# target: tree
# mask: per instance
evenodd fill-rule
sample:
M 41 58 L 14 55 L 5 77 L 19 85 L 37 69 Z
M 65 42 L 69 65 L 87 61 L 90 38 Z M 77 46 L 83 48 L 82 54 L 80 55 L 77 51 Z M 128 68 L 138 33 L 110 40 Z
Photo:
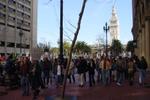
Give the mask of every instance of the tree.
M 123 46 L 119 40 L 113 40 L 112 42 L 111 49 L 113 56 L 119 56 L 120 52 L 121 54 L 123 50 Z
M 65 41 L 64 41 L 63 45 L 64 49 L 64 54 L 67 56 L 69 52 L 71 45 L 69 42 Z
M 90 53 L 91 52 L 91 48 L 87 45 L 88 44 L 83 41 L 78 41 L 75 46 L 75 50 L 78 54 L 83 53 Z
M 59 48 L 55 47 L 54 47 L 50 49 L 50 53 L 53 55 L 51 56 L 55 58 L 56 57 L 58 57 L 59 52 Z
M 106 44 L 105 43 L 104 37 L 101 35 L 99 37 L 98 35 L 97 41 L 99 46 L 102 45 Z
M 77 39 L 81 25 L 81 21 L 83 17 L 83 15 L 85 8 L 87 0 L 83 0 L 81 11 L 80 11 L 77 25 L 77 28 L 74 34 L 74 36 L 71 46 L 69 54 L 69 58 L 67 64 L 65 75 L 63 84 L 62 93 L 62 97 L 63 99 L 65 95 L 66 83 L 67 78 L 70 65 L 72 58 L 72 53 Z
M 97 42 L 97 48 L 100 53 L 101 53 L 101 49 L 105 47 L 105 42 L 104 37 L 101 33 L 101 35 L 98 35 L 96 40 Z
M 53 49 L 52 47 L 50 51 L 57 54 L 59 53 L 59 48 L 55 47 L 53 47 Z
M 131 52 L 133 55 L 134 49 L 133 41 L 128 41 L 126 49 L 126 51 Z
M 48 43 L 39 43 L 37 47 L 41 49 L 43 49 L 44 52 L 49 52 L 49 51 L 51 47 L 50 42 L 46 42 Z

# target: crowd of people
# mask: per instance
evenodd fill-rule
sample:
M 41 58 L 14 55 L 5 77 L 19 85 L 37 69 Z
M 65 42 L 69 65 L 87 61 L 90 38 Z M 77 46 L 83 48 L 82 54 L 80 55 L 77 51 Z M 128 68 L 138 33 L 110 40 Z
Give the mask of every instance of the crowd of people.
M 144 81 L 146 74 L 146 70 L 148 67 L 147 63 L 144 57 L 139 58 L 135 56 L 129 58 L 125 57 L 117 57 L 113 58 L 102 56 L 99 58 L 85 58 L 81 56 L 75 59 L 72 59 L 67 77 L 68 79 L 68 83 L 66 84 L 75 84 L 75 83 L 79 85 L 79 87 L 83 87 L 85 86 L 87 82 L 90 88 L 96 84 L 100 84 L 105 86 L 109 85 L 113 82 L 116 82 L 116 85 L 121 86 L 123 86 L 124 80 L 128 80 L 130 86 L 134 85 L 134 78 L 136 71 L 139 75 L 138 81 L 140 86 L 144 86 Z M 24 56 L 15 57 L 15 58 L 11 55 L 8 56 L 8 57 L 2 60 L 1 58 L 0 63 L 0 83 L 1 85 L 5 84 L 6 86 L 6 83 L 9 88 L 17 87 L 21 87 L 22 92 L 21 92 L 23 96 L 27 96 L 29 95 L 29 91 L 32 90 L 33 92 L 33 98 L 37 97 L 40 91 L 40 89 L 44 89 L 51 85 L 54 86 L 53 82 L 54 83 L 56 84 L 56 88 L 61 87 L 63 83 L 64 77 L 65 72 L 67 64 L 67 59 L 64 59 L 63 63 L 58 59 L 51 59 L 48 57 L 43 57 L 42 59 L 36 60 L 32 60 L 28 57 Z M 6 79 L 10 80 L 7 83 Z

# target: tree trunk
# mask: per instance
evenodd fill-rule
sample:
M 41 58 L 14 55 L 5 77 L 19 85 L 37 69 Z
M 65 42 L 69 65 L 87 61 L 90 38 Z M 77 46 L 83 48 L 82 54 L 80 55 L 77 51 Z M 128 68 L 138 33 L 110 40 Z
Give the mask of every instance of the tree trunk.
M 63 85 L 62 92 L 62 96 L 61 94 L 62 98 L 63 99 L 64 99 L 66 86 L 67 77 L 70 65 L 72 58 L 72 54 L 74 47 L 74 46 L 76 42 L 79 31 L 80 30 L 81 22 L 84 11 L 87 0 L 83 0 L 83 2 L 81 10 L 79 14 L 79 17 L 76 31 L 74 34 L 74 38 L 72 42 L 71 47 L 69 54 L 69 59 L 68 60 L 66 69 L 65 74 Z

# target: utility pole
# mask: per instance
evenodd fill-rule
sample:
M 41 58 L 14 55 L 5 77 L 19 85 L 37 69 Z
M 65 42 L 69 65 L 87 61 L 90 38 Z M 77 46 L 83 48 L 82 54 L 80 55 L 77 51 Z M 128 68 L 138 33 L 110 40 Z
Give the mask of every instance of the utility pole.
M 60 0 L 60 53 L 59 58 L 62 65 L 63 62 L 63 0 Z
M 107 32 L 109 31 L 109 27 L 106 21 L 104 28 L 103 26 L 103 29 L 106 33 L 106 58 L 108 56 L 107 51 Z

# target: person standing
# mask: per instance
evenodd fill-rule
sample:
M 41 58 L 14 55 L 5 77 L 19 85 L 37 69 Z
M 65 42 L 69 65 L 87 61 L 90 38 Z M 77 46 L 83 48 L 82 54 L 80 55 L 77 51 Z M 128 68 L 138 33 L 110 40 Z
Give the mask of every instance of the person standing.
M 21 80 L 22 94 L 24 96 L 28 96 L 29 94 L 29 90 L 30 84 L 29 86 L 30 82 L 29 84 L 29 79 L 30 65 L 31 65 L 29 59 L 26 57 L 22 57 L 21 61 L 20 62 L 20 68 L 21 76 Z
M 95 81 L 94 77 L 95 71 L 96 66 L 94 60 L 93 59 L 89 59 L 87 62 L 88 69 L 89 77 L 89 85 L 91 88 L 94 84 L 95 86 Z
M 35 59 L 32 63 L 31 77 L 31 85 L 33 93 L 33 100 L 36 100 L 38 95 L 39 95 L 40 89 L 41 86 L 42 88 L 41 74 L 41 69 L 39 65 L 39 62 L 36 60 Z
M 75 75 L 75 69 L 74 60 L 72 59 L 69 69 L 68 73 L 69 83 L 72 83 L 71 78 L 73 81 L 74 84 L 75 82 L 75 78 L 74 73 Z
M 128 62 L 128 75 L 129 85 L 133 85 L 134 73 L 134 63 L 132 58 L 130 58 Z
M 58 61 L 57 70 L 57 87 L 60 87 L 63 83 L 62 72 L 63 68 L 62 70 L 62 66 L 60 62 L 60 61 Z
M 48 58 L 46 57 L 45 56 L 43 63 L 43 67 L 44 79 L 44 83 L 45 87 L 48 87 L 50 75 L 50 71 L 52 67 L 52 65 Z
M 139 83 L 140 85 L 144 85 L 144 80 L 146 76 L 146 70 L 148 66 L 145 58 L 142 56 L 141 58 L 139 68 L 138 66 L 139 72 Z
M 109 84 L 110 82 L 110 71 L 111 67 L 109 59 L 106 57 L 103 58 L 102 56 L 102 59 L 100 63 L 101 63 L 100 66 L 101 66 L 102 74 L 102 82 L 104 86 L 105 84 L 105 86 Z
M 116 70 L 117 66 L 116 61 L 117 60 L 113 59 L 111 69 L 111 75 L 112 81 L 116 81 L 117 79 L 117 71 Z
M 83 87 L 84 83 L 84 74 L 86 71 L 87 64 L 85 59 L 83 57 L 79 57 L 79 62 L 78 60 L 77 68 L 79 76 L 79 82 L 80 82 L 79 86 L 82 87 Z
M 122 85 L 124 73 L 123 71 L 122 58 L 123 57 L 119 57 L 119 59 L 117 59 L 117 85 L 120 86 Z

